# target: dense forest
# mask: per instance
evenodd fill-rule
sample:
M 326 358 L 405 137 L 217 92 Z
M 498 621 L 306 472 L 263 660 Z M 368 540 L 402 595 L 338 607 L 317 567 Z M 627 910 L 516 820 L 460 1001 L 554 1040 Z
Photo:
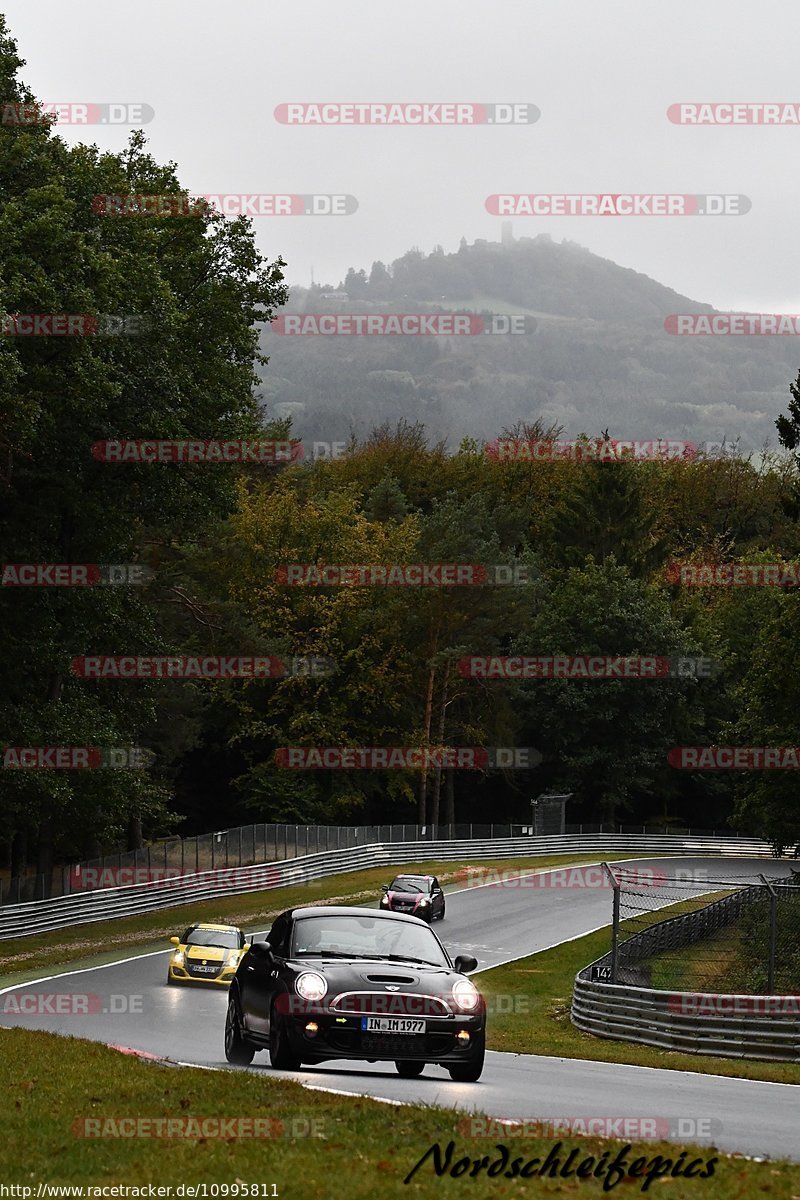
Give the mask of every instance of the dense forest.
M 267 463 L 108 462 L 92 448 L 106 439 L 307 440 L 326 433 L 274 409 L 281 381 L 259 350 L 259 333 L 288 302 L 283 261 L 262 258 L 247 219 L 227 220 L 208 209 L 186 218 L 107 219 L 91 202 L 98 194 L 181 194 L 175 166 L 155 163 L 138 133 L 119 156 L 65 144 L 47 123 L 0 128 L 0 308 L 3 313 L 133 314 L 143 319 L 135 336 L 0 338 L 1 550 L 4 564 L 139 564 L 148 568 L 140 585 L 1 587 L 4 653 L 0 712 L 5 758 L 0 806 L 0 867 L 17 871 L 124 847 L 133 840 L 265 820 L 323 823 L 525 819 L 531 795 L 554 788 L 575 793 L 571 819 L 625 819 L 757 831 L 787 845 L 800 838 L 792 771 L 677 771 L 667 756 L 676 745 L 792 746 L 797 739 L 798 698 L 790 665 L 800 613 L 792 587 L 684 586 L 674 564 L 793 562 L 800 554 L 798 459 L 800 392 L 796 383 L 778 429 L 783 453 L 648 461 L 501 461 L 474 435 L 444 445 L 415 403 L 389 402 L 379 376 L 372 392 L 354 368 L 369 425 L 331 462 L 289 455 Z M 684 302 L 635 275 L 624 302 L 605 295 L 606 266 L 589 289 L 585 253 L 542 245 L 509 249 L 522 266 L 491 284 L 525 307 L 555 311 L 584 288 L 585 304 L 570 320 L 617 319 L 633 340 L 635 321 L 655 322 L 652 354 L 659 354 L 658 320 Z M 531 769 L 286 770 L 279 751 L 314 746 L 533 747 L 542 758 Z M 468 656 L 605 655 L 709 658 L 709 675 L 597 680 L 472 678 L 459 665 Z M 84 678 L 75 660 L 98 655 L 254 656 L 325 660 L 330 670 L 227 680 Z M 549 404 L 529 396 L 524 408 L 489 357 L 484 364 L 486 391 L 471 392 L 454 350 L 445 364 L 436 340 L 410 339 L 456 396 L 480 408 L 487 438 L 552 439 L 566 435 Z M 520 583 L 456 587 L 296 586 L 285 581 L 290 564 L 423 564 L 518 566 Z M 593 357 L 566 331 L 560 359 L 584 380 L 560 380 L 591 437 L 630 438 L 639 395 L 634 371 L 626 393 L 591 377 Z M 14 770 L 9 747 L 143 747 L 154 756 L 147 770 Z M 0 87 L 8 100 L 31 105 L 13 43 L 0 22 Z M 389 280 L 374 270 L 363 292 L 407 301 L 397 268 Z M 433 290 L 467 288 L 443 256 L 441 279 L 417 262 Z M 525 256 L 553 253 L 554 277 L 526 273 Z M 511 359 L 526 337 L 484 340 Z M 577 282 L 566 284 L 557 261 L 574 254 Z M 731 359 L 744 388 L 760 385 Z M 786 397 L 797 366 L 784 369 L 781 388 Z M 499 251 L 479 246 L 486 270 Z

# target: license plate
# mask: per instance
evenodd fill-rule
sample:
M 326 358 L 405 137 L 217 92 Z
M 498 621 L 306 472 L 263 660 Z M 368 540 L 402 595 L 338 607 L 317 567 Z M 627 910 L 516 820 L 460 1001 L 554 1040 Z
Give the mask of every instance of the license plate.
M 374 1033 L 401 1034 L 424 1034 L 426 1030 L 424 1020 L 402 1018 L 363 1017 L 361 1024 L 362 1031 Z
M 214 965 L 210 965 L 206 966 L 194 966 L 193 970 L 204 973 L 215 974 L 218 972 L 218 966 Z

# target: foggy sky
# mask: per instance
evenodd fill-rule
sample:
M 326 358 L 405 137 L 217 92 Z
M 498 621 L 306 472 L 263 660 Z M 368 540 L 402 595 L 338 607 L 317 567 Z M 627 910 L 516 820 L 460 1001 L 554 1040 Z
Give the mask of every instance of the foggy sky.
M 177 161 L 181 182 L 193 192 L 349 193 L 358 197 L 359 211 L 348 217 L 259 217 L 253 221 L 262 253 L 286 258 L 290 283 L 338 282 L 350 266 L 369 268 L 375 258 L 389 262 L 411 248 L 457 250 L 459 238 L 498 240 L 501 221 L 484 210 L 485 197 L 496 192 L 628 192 L 741 193 L 752 199 L 752 211 L 736 218 L 515 217 L 513 235 L 567 238 L 717 308 L 800 313 L 797 224 L 799 126 L 682 127 L 668 122 L 665 109 L 678 101 L 800 101 L 796 62 L 800 16 L 779 0 L 676 0 L 668 5 L 647 0 L 498 0 L 494 5 L 470 0 L 362 0 L 211 3 L 207 0 L 139 0 L 131 6 L 88 0 L 8 0 L 2 7 L 26 65 L 21 75 L 41 101 L 144 102 L 155 108 L 155 119 L 144 127 L 156 159 Z M 542 110 L 538 123 L 509 127 L 292 127 L 275 122 L 274 106 L 289 101 L 433 101 L 528 102 Z M 59 127 L 67 142 L 89 141 L 114 151 L 125 146 L 126 127 Z

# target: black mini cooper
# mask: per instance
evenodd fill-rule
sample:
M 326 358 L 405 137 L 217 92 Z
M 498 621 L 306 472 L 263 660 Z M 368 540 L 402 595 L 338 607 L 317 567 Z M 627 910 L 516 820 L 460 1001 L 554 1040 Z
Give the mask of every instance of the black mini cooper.
M 277 917 L 266 941 L 253 942 L 241 961 L 230 987 L 225 1030 L 225 1054 L 231 1064 L 248 1065 L 258 1050 L 268 1049 L 273 1068 L 291 1070 L 333 1059 L 393 1061 L 402 1078 L 419 1076 L 427 1063 L 446 1067 L 454 1081 L 477 1082 L 484 1064 L 486 1011 L 484 998 L 465 974 L 478 966 L 474 957 L 462 955 L 452 961 L 433 930 L 417 917 L 356 907 L 327 906 L 290 909 Z

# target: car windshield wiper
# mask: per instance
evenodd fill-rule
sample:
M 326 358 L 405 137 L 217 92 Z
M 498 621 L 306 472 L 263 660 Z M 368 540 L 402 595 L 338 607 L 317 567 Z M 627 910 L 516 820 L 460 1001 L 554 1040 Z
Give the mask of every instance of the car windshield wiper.
M 296 956 L 332 957 L 350 959 L 369 959 L 383 956 L 377 955 L 368 955 L 335 951 L 315 950 L 307 950 L 305 951 L 297 951 Z
M 392 954 L 380 955 L 392 961 L 398 961 L 413 962 L 436 967 L 444 967 L 445 964 L 422 959 L 415 956 Z

